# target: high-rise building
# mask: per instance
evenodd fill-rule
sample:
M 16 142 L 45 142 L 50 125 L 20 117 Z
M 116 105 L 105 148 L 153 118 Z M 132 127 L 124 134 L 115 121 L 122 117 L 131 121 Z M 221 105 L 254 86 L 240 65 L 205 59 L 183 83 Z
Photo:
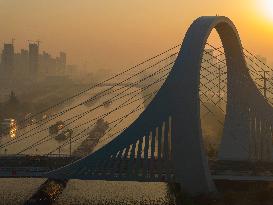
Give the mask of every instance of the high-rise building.
M 59 67 L 60 66 L 61 73 L 64 74 L 65 73 L 66 65 L 66 53 L 62 52 L 60 52 L 59 63 L 60 63 Z
M 29 71 L 31 75 L 36 75 L 38 73 L 39 61 L 39 45 L 36 43 L 30 43 L 29 46 Z
M 19 78 L 23 76 L 27 77 L 32 75 L 39 77 L 46 76 L 50 76 L 61 75 L 65 74 L 67 57 L 65 52 L 60 52 L 59 56 L 55 58 L 48 53 L 44 51 L 43 53 L 39 54 L 39 42 L 35 43 L 29 43 L 29 50 L 25 49 L 21 49 L 21 52 L 15 53 L 13 44 L 5 44 L 0 59 L 0 71 L 6 74 L 17 74 L 13 76 Z
M 22 48 L 20 53 L 15 53 L 14 66 L 15 66 L 14 69 L 18 77 L 20 74 L 20 76 L 24 76 L 28 74 L 29 62 L 29 55 L 28 50 L 24 49 L 23 50 Z
M 44 51 L 43 52 L 41 56 L 40 54 L 39 61 L 40 64 L 39 65 L 42 72 L 43 73 L 46 75 L 51 74 L 52 72 L 53 66 L 51 64 L 51 58 L 50 54 Z
M 66 53 L 62 52 L 60 52 L 60 64 L 65 66 L 66 64 Z
M 14 48 L 13 44 L 4 44 L 4 48 L 2 52 L 1 59 L 1 66 L 4 72 L 11 73 L 13 72 L 14 68 Z

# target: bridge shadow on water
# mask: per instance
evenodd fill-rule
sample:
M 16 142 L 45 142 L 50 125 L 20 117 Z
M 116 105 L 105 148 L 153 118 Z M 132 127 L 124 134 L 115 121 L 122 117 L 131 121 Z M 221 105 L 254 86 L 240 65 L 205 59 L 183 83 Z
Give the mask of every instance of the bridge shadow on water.
M 197 196 L 192 197 L 182 190 L 179 184 L 173 184 L 169 183 L 168 188 L 171 194 L 175 196 L 175 204 L 180 205 L 271 205 L 273 202 L 273 182 L 238 181 L 220 180 L 216 180 L 214 181 L 218 191 L 218 193 L 197 195 Z

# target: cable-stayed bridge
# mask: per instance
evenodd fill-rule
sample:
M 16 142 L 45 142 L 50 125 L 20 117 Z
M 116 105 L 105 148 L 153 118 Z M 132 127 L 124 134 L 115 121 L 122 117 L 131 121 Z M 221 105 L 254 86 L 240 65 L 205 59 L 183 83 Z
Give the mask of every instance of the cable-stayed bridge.
M 267 171 L 271 171 L 273 157 L 272 140 L 273 126 L 272 93 L 269 88 L 265 97 L 262 87 L 257 79 L 265 67 L 269 69 L 266 65 L 262 66 L 252 53 L 242 47 L 238 32 L 232 22 L 226 17 L 213 16 L 215 17 L 202 17 L 193 22 L 186 34 L 183 43 L 147 60 L 56 104 L 51 107 L 20 122 L 21 126 L 16 138 L 3 140 L 0 145 L 3 161 L 5 157 L 9 157 L 7 163 L 13 160 L 16 165 L 1 167 L 0 172 L 1 177 L 44 177 L 60 179 L 172 182 L 180 183 L 185 190 L 191 193 L 207 193 L 215 190 L 213 178 L 218 179 L 229 178 L 249 180 L 273 180 L 273 173 L 265 175 L 262 170 L 266 167 Z M 96 147 L 83 158 L 73 155 L 79 146 L 90 136 L 90 132 L 98 120 L 102 118 L 108 122 L 109 127 L 102 137 L 96 142 Z M 62 142 L 56 142 L 53 136 L 48 134 L 48 127 L 60 119 L 65 123 L 65 127 L 74 130 L 73 136 Z M 213 136 L 218 139 L 219 149 L 213 159 L 208 159 L 209 150 L 205 149 Z M 223 46 L 216 47 L 207 42 L 209 36 L 213 29 L 217 30 Z M 39 120 L 35 123 L 28 124 L 31 118 L 47 113 L 47 118 Z M 242 177 L 226 172 L 228 168 L 245 173 Z M 36 160 L 36 166 L 27 166 L 29 155 L 38 155 L 30 160 Z M 105 108 L 104 101 L 111 101 L 111 108 Z M 215 131 L 210 129 L 209 122 L 215 127 Z M 95 102 L 90 106 L 86 106 L 87 102 Z M 19 162 L 23 165 L 18 166 Z M 210 173 L 210 164 L 212 169 Z

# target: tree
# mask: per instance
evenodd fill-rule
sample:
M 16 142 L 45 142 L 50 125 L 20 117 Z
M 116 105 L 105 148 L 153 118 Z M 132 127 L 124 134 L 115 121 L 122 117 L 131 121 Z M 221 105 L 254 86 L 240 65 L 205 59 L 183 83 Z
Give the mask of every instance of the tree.
M 19 102 L 19 101 L 16 96 L 14 92 L 15 91 L 11 91 L 10 95 L 9 96 L 8 104 L 18 104 Z

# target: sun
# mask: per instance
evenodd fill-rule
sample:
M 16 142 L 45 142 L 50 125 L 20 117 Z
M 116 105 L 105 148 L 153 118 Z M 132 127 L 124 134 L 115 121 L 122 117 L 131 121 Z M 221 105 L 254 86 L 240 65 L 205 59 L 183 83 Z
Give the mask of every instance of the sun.
M 262 3 L 263 11 L 264 15 L 272 21 L 273 21 L 273 0 L 261 0 L 263 1 Z

